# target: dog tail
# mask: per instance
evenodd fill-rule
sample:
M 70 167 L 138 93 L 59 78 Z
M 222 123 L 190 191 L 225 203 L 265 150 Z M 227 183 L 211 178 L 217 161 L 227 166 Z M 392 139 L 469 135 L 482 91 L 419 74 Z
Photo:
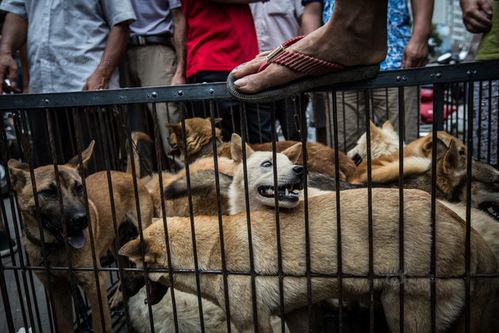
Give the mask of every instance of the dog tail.
M 214 170 L 206 170 L 190 174 L 191 193 L 195 193 L 203 191 L 216 193 L 216 178 Z M 164 190 L 164 199 L 170 200 L 185 196 L 187 196 L 189 189 L 186 175 L 176 180 L 167 186 Z M 220 191 L 222 195 L 227 192 L 232 181 L 232 177 L 219 172 L 219 177 Z
M 374 167 L 372 171 L 372 182 L 374 183 L 385 184 L 397 181 L 399 180 L 399 160 L 394 160 L 378 167 Z M 403 173 L 405 177 L 412 175 L 419 174 L 428 171 L 431 165 L 431 159 L 423 157 L 411 156 L 404 159 Z M 365 184 L 368 182 L 367 175 L 367 171 L 351 182 L 353 183 L 358 184 Z
M 131 150 L 134 149 L 136 150 L 137 145 L 140 140 L 150 143 L 151 143 L 153 142 L 149 135 L 145 133 L 139 131 L 135 131 L 131 133 L 132 142 L 129 153 L 128 152 L 127 162 L 127 166 L 126 173 L 131 174 L 132 174 L 131 154 Z M 140 178 L 140 157 L 137 150 L 134 153 L 134 162 L 136 173 Z

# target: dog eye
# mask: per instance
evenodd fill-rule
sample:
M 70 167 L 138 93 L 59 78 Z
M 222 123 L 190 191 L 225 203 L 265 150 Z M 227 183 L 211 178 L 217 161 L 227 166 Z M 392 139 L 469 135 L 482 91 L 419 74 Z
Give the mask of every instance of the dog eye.
M 268 161 L 263 161 L 265 162 L 261 163 L 261 166 L 267 168 L 267 167 L 271 167 L 272 166 L 272 162 Z
M 43 196 L 48 198 L 57 197 L 58 193 L 57 188 L 53 185 L 39 192 L 39 194 Z
M 83 195 L 84 189 L 83 185 L 78 183 L 78 184 L 75 185 L 75 191 L 77 195 Z

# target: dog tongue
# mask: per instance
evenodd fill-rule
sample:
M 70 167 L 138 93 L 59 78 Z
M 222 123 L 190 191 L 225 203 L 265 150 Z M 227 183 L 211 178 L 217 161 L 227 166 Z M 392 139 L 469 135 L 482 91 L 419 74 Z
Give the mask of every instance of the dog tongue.
M 85 239 L 83 231 L 80 231 L 78 234 L 68 237 L 68 244 L 75 249 L 80 249 L 84 247 L 85 243 Z

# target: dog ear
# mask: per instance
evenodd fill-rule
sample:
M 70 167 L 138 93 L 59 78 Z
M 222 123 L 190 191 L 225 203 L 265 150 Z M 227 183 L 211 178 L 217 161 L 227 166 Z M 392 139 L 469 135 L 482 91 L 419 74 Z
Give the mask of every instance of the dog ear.
M 428 138 L 422 146 L 422 148 L 423 154 L 427 157 L 431 157 L 432 155 L 431 154 L 433 146 L 432 134 L 428 134 Z M 437 152 L 437 157 L 448 150 L 449 144 L 444 141 L 437 135 L 437 140 L 436 144 Z
M 381 134 L 381 132 L 379 128 L 371 121 L 370 122 L 370 133 L 371 139 L 374 138 L 375 138 Z
M 15 191 L 22 189 L 26 184 L 29 177 L 29 165 L 25 163 L 22 163 L 14 159 L 10 159 L 8 162 L 8 166 L 9 170 L 11 183 Z
M 437 155 L 437 160 L 442 156 L 448 152 L 450 148 L 451 147 L 439 138 L 437 138 L 436 151 L 437 149 L 436 157 Z M 431 152 L 432 147 L 430 144 L 429 147 L 429 157 L 433 156 L 431 154 Z M 454 144 L 454 149 L 456 148 Z
M 448 148 L 444 156 L 443 163 L 443 172 L 446 174 L 450 173 L 451 170 L 455 170 L 458 166 L 459 162 L 459 152 L 456 144 L 454 140 L 451 140 Z
M 242 141 L 241 137 L 237 134 L 233 132 L 231 139 L 231 154 L 232 160 L 237 163 L 241 162 L 243 158 L 242 145 Z M 246 158 L 247 160 L 254 151 L 247 143 L 246 146 Z
M 214 124 L 215 126 L 221 123 L 222 122 L 222 118 L 216 117 L 218 118 L 214 118 Z M 210 117 L 206 117 L 205 120 L 207 120 L 209 123 L 211 127 L 211 119 Z
M 172 135 L 173 133 L 176 137 L 177 143 L 181 141 L 183 137 L 183 133 L 181 124 L 179 123 L 168 123 L 164 126 L 166 127 L 171 130 L 172 130 Z
M 302 144 L 303 143 L 299 142 L 281 152 L 282 154 L 286 155 L 293 164 L 303 164 L 302 157 L 301 159 L 302 153 Z
M 387 120 L 382 126 L 383 130 L 384 129 L 394 130 L 394 128 L 390 121 Z
M 457 139 L 455 138 L 446 132 L 444 131 L 438 131 L 437 134 L 437 138 L 442 141 L 445 145 L 446 147 L 450 147 L 451 142 Z M 457 146 L 456 147 L 457 149 Z
M 87 167 L 88 163 L 92 156 L 94 148 L 95 142 L 95 140 L 92 140 L 87 148 L 81 152 L 81 165 L 85 168 Z M 79 154 L 78 154 L 72 158 L 66 165 L 76 168 L 80 168 L 80 161 Z
M 135 263 L 140 265 L 142 262 L 142 245 L 144 248 L 144 263 L 155 263 L 155 255 L 150 252 L 150 247 L 145 239 L 143 245 L 140 241 L 140 239 L 134 239 L 122 246 L 118 253 L 119 255 L 127 257 L 131 261 Z

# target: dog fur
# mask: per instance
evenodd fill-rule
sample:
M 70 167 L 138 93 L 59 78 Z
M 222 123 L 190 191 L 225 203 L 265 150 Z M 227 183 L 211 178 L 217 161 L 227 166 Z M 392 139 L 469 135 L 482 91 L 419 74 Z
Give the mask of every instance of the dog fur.
M 94 145 L 94 141 L 81 153 L 82 163 L 77 155 L 66 164 L 58 166 L 61 199 L 64 216 L 60 209 L 59 193 L 56 186 L 57 180 L 53 165 L 42 166 L 33 170 L 37 195 L 34 194 L 28 165 L 11 159 L 8 164 L 12 183 L 17 196 L 24 228 L 23 243 L 30 261 L 33 265 L 69 267 L 69 254 L 73 267 L 84 268 L 100 267 L 99 259 L 112 245 L 116 237 L 114 227 L 106 172 L 99 172 L 85 178 L 88 200 L 88 216 L 79 168 L 86 166 L 92 155 Z M 57 322 L 58 332 L 73 332 L 73 326 L 70 277 L 67 271 L 51 271 L 49 277 L 45 271 L 36 271 L 35 273 L 45 287 L 51 291 L 51 302 Z M 106 273 L 98 272 L 99 282 L 97 286 L 93 271 L 76 271 L 72 273 L 76 283 L 83 288 L 88 298 L 92 312 L 93 328 L 95 332 L 111 332 L 111 319 L 107 300 Z M 126 221 L 138 224 L 134 194 L 130 190 L 133 186 L 131 176 L 123 172 L 111 171 L 117 228 Z M 64 230 L 63 223 L 68 231 L 74 228 L 73 224 L 76 219 L 85 220 L 88 226 L 82 224 L 76 232 L 72 231 L 67 246 L 69 253 L 63 248 L 49 250 L 63 236 L 43 229 L 43 235 L 40 234 L 39 225 L 45 223 L 57 225 L 57 230 Z M 143 228 L 152 223 L 152 203 L 146 189 L 138 183 Z M 41 244 L 34 244 L 33 237 L 39 241 L 43 240 L 48 251 L 45 264 Z M 93 242 L 97 262 L 93 263 L 90 236 L 90 228 L 93 235 Z M 38 203 L 41 220 L 37 220 L 36 207 Z M 98 292 L 102 295 L 102 302 L 99 301 Z M 104 316 L 100 316 L 100 305 Z
M 257 276 L 255 280 L 259 331 L 270 332 L 270 315 L 279 313 L 279 292 L 277 272 L 275 217 L 273 211 L 252 211 L 251 222 L 255 269 L 257 273 L 272 276 Z M 368 274 L 367 190 L 344 190 L 341 195 L 342 235 L 344 272 L 350 274 Z M 398 272 L 398 234 L 399 224 L 398 189 L 372 189 L 373 210 L 374 270 L 376 274 Z M 412 202 L 405 208 L 405 253 L 406 273 L 412 275 L 427 274 L 430 266 L 431 237 L 430 197 L 426 192 L 408 189 L 404 194 L 406 202 Z M 309 199 L 308 209 L 311 246 L 311 268 L 313 272 L 335 273 L 337 260 L 336 247 L 336 197 L 333 193 Z M 436 238 L 437 256 L 437 275 L 441 277 L 464 274 L 464 257 L 462 252 L 465 236 L 465 224 L 455 213 L 437 203 L 437 235 L 445 235 Z M 288 274 L 305 276 L 305 240 L 303 236 L 303 222 L 304 206 L 300 203 L 294 210 L 280 212 L 283 271 Z M 425 279 L 410 279 L 405 282 L 405 332 L 426 332 L 430 330 L 430 303 L 429 282 Z M 249 271 L 248 234 L 245 213 L 224 218 L 223 222 L 227 270 L 232 271 Z M 453 324 L 461 324 L 464 301 L 464 282 L 460 279 L 437 279 L 437 332 L 443 332 Z M 198 216 L 195 220 L 199 268 L 203 270 L 221 270 L 218 217 Z M 250 276 L 234 275 L 228 279 L 231 320 L 240 332 L 252 332 L 253 324 Z M 169 228 L 172 269 L 193 269 L 191 228 L 187 218 L 169 218 Z M 489 279 L 472 279 L 471 331 L 485 332 L 483 316 L 496 287 Z M 398 279 L 374 280 L 374 288 L 382 303 L 389 326 L 392 331 L 398 331 L 399 288 Z M 144 231 L 145 263 L 152 268 L 167 267 L 163 224 L 157 222 Z M 496 258 L 479 234 L 472 230 L 471 254 L 471 273 L 491 273 L 497 270 Z M 284 286 L 285 312 L 307 305 L 306 277 L 286 277 Z M 202 274 L 201 287 L 203 296 L 223 308 L 224 302 L 222 274 Z M 337 296 L 337 279 L 312 277 L 313 303 Z M 369 285 L 366 279 L 344 279 L 343 284 L 344 300 L 355 299 L 369 295 Z M 141 267 L 145 264 L 140 256 L 142 245 L 138 239 L 126 244 L 119 252 Z M 197 292 L 194 274 L 173 274 L 175 288 L 191 293 Z M 167 273 L 150 273 L 150 279 L 169 285 Z
M 489 246 L 496 257 L 499 265 L 499 222 L 485 212 L 475 208 L 471 207 L 471 224 L 472 228 L 476 230 L 482 236 Z M 466 204 L 462 202 L 455 203 L 443 200 L 439 201 L 447 207 L 453 211 L 458 215 L 465 221 L 466 219 Z
M 177 148 L 180 153 L 181 160 L 187 163 L 191 163 L 199 158 L 213 155 L 213 142 L 210 118 L 191 118 L 185 120 L 185 127 L 186 131 L 185 140 L 187 145 L 184 144 L 184 134 L 181 123 L 175 124 L 166 124 L 172 131 L 170 138 L 170 143 Z M 307 167 L 309 171 L 328 174 L 332 177 L 336 176 L 335 159 L 335 150 L 319 143 L 307 143 Z M 339 152 L 339 168 L 340 180 L 345 181 L 355 172 L 355 164 L 343 152 Z M 230 142 L 222 142 L 221 132 L 217 127 L 215 130 L 216 135 L 215 140 L 217 147 L 217 153 L 219 157 L 224 157 L 231 158 L 230 146 Z M 277 141 L 276 146 L 277 152 L 281 152 L 298 143 L 297 141 Z M 272 151 L 272 142 L 258 144 L 252 144 L 251 148 L 256 151 Z M 304 165 L 301 157 L 296 164 Z M 187 148 L 187 157 L 184 155 Z
M 391 123 L 387 121 L 379 128 L 370 120 L 371 156 L 371 159 L 374 160 L 384 156 L 389 155 L 399 150 L 399 138 L 398 134 L 393 127 Z M 357 140 L 357 145 L 348 152 L 347 156 L 353 160 L 359 159 L 361 161 L 367 160 L 367 133 L 365 133 Z
M 175 301 L 178 327 L 179 332 L 188 333 L 200 332 L 201 325 L 199 316 L 199 312 L 197 304 L 198 300 L 197 296 L 177 290 L 175 290 Z M 128 311 L 130 315 L 130 321 L 135 331 L 145 333 L 150 332 L 149 315 L 148 306 L 144 305 L 144 301 L 146 298 L 146 289 L 144 286 L 138 293 L 130 298 L 128 302 Z M 154 320 L 154 331 L 160 333 L 166 333 L 175 332 L 175 326 L 171 293 L 170 289 L 159 303 L 151 306 Z M 219 333 L 227 331 L 227 326 L 225 314 L 221 308 L 210 301 L 202 298 L 203 315 L 205 332 Z M 231 332 L 237 332 L 237 329 L 232 325 Z
M 436 170 L 437 174 L 436 181 L 436 194 L 438 199 L 466 202 L 467 148 L 461 141 L 445 132 L 437 132 Z M 432 136 L 428 135 L 409 144 L 404 151 L 404 187 L 424 190 L 431 194 L 432 179 L 431 168 L 432 146 Z M 490 207 L 499 207 L 499 171 L 486 163 L 472 160 L 472 172 L 471 193 L 472 207 L 480 209 L 486 209 Z M 372 181 L 378 186 L 398 186 L 399 174 L 399 168 L 398 151 L 390 155 L 372 161 Z M 359 166 L 356 176 L 352 181 L 359 184 L 367 184 L 366 162 Z
M 296 164 L 301 155 L 301 143 L 298 143 L 285 150 L 280 153 L 276 153 L 277 185 L 277 191 L 274 185 L 273 156 L 271 152 L 255 151 L 248 145 L 245 145 L 246 152 L 244 157 L 243 152 L 242 140 L 237 134 L 233 134 L 231 141 L 231 150 L 232 158 L 237 165 L 234 172 L 234 177 L 229 189 L 229 211 L 231 215 L 237 214 L 246 210 L 246 199 L 245 192 L 248 191 L 249 209 L 256 210 L 266 207 L 275 207 L 275 197 L 277 194 L 280 208 L 293 208 L 297 206 L 299 201 L 299 194 L 295 190 L 301 190 L 301 186 L 304 176 L 304 171 L 303 167 Z M 243 162 L 243 158 L 246 158 L 246 166 Z M 244 176 L 246 167 L 247 180 Z
M 436 144 L 437 150 L 437 168 L 441 175 L 445 174 L 446 178 L 437 177 L 440 181 L 453 182 L 462 178 L 462 174 L 455 174 L 450 172 L 450 164 L 466 165 L 466 146 L 458 139 L 445 132 L 442 131 L 437 133 L 437 140 Z M 431 169 L 431 165 L 433 141 L 432 135 L 428 135 L 412 142 L 404 148 L 404 162 L 403 171 L 404 177 L 421 174 L 426 172 Z M 397 151 L 390 155 L 386 155 L 371 161 L 371 176 L 372 182 L 383 184 L 395 182 L 399 179 L 399 168 L 400 170 L 399 152 Z M 351 180 L 352 184 L 366 184 L 368 180 L 368 166 L 367 161 L 363 161 L 358 167 Z M 448 184 L 441 183 L 441 187 L 449 187 Z
M 163 189 L 165 202 L 165 210 L 168 216 L 189 216 L 190 212 L 188 198 L 188 190 L 186 173 L 186 169 L 182 169 L 177 173 L 162 172 L 162 188 L 161 188 L 158 174 L 154 174 L 143 178 L 142 180 L 152 197 L 154 204 L 155 217 L 162 217 L 161 191 Z M 217 211 L 217 199 L 215 183 L 214 161 L 212 157 L 207 157 L 194 162 L 189 165 L 189 171 L 191 188 L 193 215 L 199 215 L 212 214 Z M 231 181 L 235 164 L 232 160 L 221 157 L 217 159 L 218 165 L 219 178 L 221 189 L 221 195 L 222 213 L 228 214 L 228 187 Z

